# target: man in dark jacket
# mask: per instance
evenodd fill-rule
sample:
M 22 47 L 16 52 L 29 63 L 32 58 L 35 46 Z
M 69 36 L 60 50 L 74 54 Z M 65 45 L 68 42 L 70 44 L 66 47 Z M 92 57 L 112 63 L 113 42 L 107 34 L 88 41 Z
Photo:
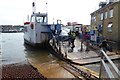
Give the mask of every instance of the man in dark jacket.
M 102 48 L 105 52 L 108 51 L 112 52 L 112 49 L 108 43 L 108 39 L 107 39 L 105 40 L 104 40 L 100 46 L 100 48 Z
M 75 41 L 75 33 L 73 31 L 70 31 L 68 34 L 69 34 L 69 36 L 70 38 L 69 38 L 69 47 L 71 45 L 71 48 L 73 52 L 73 48 L 75 47 L 74 41 Z M 72 45 L 71 44 L 72 44 Z

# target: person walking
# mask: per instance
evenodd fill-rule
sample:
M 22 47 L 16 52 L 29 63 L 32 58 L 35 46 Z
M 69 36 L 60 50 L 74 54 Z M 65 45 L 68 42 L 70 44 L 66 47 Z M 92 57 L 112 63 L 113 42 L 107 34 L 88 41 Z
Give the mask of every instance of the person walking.
M 74 42 L 75 40 L 75 35 L 74 31 L 70 31 L 68 34 L 69 36 L 69 40 L 68 45 L 71 46 L 71 50 L 73 51 L 73 49 L 75 46 Z
M 75 40 L 75 34 L 73 30 L 71 34 L 72 35 L 71 38 L 72 36 L 71 40 L 72 48 L 71 46 L 72 50 L 75 46 L 74 42 Z
M 71 29 L 70 32 L 68 34 L 69 38 L 68 42 L 68 46 L 70 46 L 71 42 Z
M 86 50 L 84 51 L 89 51 L 88 46 L 89 48 L 89 43 L 90 37 L 88 33 L 86 32 L 85 31 L 84 39 L 86 43 Z

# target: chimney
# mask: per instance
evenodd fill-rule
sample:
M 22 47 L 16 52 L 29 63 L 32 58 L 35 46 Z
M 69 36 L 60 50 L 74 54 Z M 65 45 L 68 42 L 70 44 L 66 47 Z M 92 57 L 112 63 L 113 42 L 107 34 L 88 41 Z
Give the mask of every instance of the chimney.
M 108 3 L 104 2 L 100 2 L 99 4 L 99 8 L 102 8 Z

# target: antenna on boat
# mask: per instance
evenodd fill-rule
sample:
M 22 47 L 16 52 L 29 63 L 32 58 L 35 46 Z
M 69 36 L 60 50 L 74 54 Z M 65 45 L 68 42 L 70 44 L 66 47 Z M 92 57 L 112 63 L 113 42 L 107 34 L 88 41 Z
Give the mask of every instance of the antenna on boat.
M 47 11 L 48 6 L 47 5 L 48 3 L 46 1 L 46 13 L 48 13 L 48 9 Z
M 36 13 L 36 6 L 34 1 L 32 4 L 33 11 L 32 9 L 32 12 L 33 14 Z
M 46 1 L 46 12 L 47 16 L 46 21 L 48 24 L 48 12 L 47 5 L 48 3 Z

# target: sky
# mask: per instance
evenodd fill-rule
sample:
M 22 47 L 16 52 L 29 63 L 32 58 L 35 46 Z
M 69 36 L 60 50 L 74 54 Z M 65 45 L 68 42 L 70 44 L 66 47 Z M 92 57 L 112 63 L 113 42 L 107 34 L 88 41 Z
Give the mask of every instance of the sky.
M 23 25 L 24 22 L 27 21 L 27 15 L 31 15 L 32 13 L 32 2 L 35 1 L 36 3 L 36 12 L 46 12 L 47 9 L 48 15 L 48 20 L 49 24 L 53 23 L 53 17 L 54 19 L 55 24 L 59 18 L 62 22 L 62 24 L 67 24 L 67 22 L 78 22 L 80 24 L 88 25 L 90 24 L 90 20 L 91 18 L 90 14 L 99 8 L 99 2 L 103 1 L 107 1 L 105 0 L 0 0 L 0 25 Z M 47 2 L 47 6 L 46 8 L 46 4 Z

